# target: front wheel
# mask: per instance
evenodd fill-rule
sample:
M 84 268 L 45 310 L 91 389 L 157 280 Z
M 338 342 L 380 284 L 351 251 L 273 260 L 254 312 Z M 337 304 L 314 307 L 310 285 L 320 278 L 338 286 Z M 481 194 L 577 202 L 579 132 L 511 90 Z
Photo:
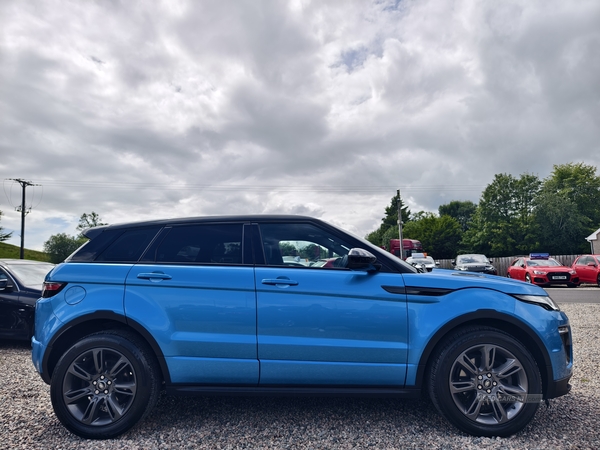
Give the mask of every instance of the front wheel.
M 149 414 L 157 401 L 160 389 L 159 373 L 156 361 L 145 343 L 134 333 L 114 330 L 92 334 L 75 343 L 60 359 L 53 374 L 51 384 L 51 400 L 55 413 L 64 426 L 72 432 L 84 438 L 105 439 L 116 437 L 128 430 Z
M 525 277 L 525 281 L 528 283 L 532 283 L 531 277 L 530 274 L 526 274 Z
M 429 393 L 436 408 L 452 423 L 460 429 L 470 434 L 478 436 L 509 436 L 523 429 L 534 416 L 542 399 L 541 378 L 536 362 L 526 348 L 518 341 L 503 331 L 486 327 L 469 327 L 456 332 L 446 340 L 447 344 L 435 354 L 431 368 L 429 382 Z

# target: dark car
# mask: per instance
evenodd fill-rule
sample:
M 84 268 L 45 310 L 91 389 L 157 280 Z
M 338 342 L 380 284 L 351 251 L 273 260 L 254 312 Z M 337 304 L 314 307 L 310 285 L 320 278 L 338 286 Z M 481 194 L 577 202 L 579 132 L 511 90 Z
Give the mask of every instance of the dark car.
M 507 269 L 507 277 L 526 282 L 542 286 L 547 286 L 561 284 L 565 284 L 569 287 L 577 287 L 580 283 L 579 277 L 574 269 L 563 265 L 550 256 L 548 253 L 533 253 L 526 257 L 516 258 Z
M 263 216 L 258 215 L 176 219 L 97 227 L 83 232 L 90 241 L 47 275 L 42 296 L 37 302 L 32 354 L 34 366 L 49 387 L 55 415 L 71 431 L 86 438 L 112 438 L 123 433 L 149 415 L 162 389 L 168 394 L 361 395 L 417 398 L 425 393 L 448 420 L 467 433 L 486 436 L 507 436 L 520 430 L 532 420 L 541 401 L 568 394 L 573 367 L 570 321 L 542 288 L 500 277 L 446 270 L 421 273 L 394 255 L 323 221 L 305 216 Z M 283 259 L 293 248 L 307 259 L 308 265 L 289 264 Z
M 497 270 L 492 264 L 493 261 L 489 259 L 483 254 L 465 254 L 461 255 L 458 255 L 455 260 L 450 261 L 456 270 L 474 272 L 483 273 L 493 275 L 497 275 Z
M 572 265 L 572 269 L 576 271 L 580 283 L 588 283 L 597 284 L 600 288 L 600 255 L 593 255 L 582 255 L 577 258 Z
M 0 338 L 9 339 L 29 340 L 33 334 L 35 303 L 40 297 L 45 276 L 54 266 L 54 264 L 30 260 L 10 259 L 0 259 Z

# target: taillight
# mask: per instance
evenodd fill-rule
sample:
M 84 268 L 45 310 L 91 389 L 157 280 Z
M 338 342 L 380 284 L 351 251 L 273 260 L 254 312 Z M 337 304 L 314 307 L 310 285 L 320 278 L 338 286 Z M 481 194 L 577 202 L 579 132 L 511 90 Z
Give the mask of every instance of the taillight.
M 68 283 L 54 282 L 45 282 L 44 281 L 42 291 L 42 295 L 41 293 L 42 298 L 48 298 L 53 296 L 59 293 L 67 284 Z

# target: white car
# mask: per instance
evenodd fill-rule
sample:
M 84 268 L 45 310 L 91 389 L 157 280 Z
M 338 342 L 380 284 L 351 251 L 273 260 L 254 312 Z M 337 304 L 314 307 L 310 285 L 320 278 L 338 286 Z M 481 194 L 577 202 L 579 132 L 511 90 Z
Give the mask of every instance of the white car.
M 439 262 L 436 262 L 432 257 L 417 253 L 413 253 L 413 255 L 407 258 L 406 262 L 414 266 L 417 265 L 422 265 L 428 272 L 432 271 L 435 267 L 439 266 Z

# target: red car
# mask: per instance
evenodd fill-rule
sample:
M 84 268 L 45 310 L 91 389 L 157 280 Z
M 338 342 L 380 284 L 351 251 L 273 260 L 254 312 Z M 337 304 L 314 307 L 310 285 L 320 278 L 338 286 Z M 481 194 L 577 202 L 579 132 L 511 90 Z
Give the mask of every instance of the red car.
M 574 269 L 563 265 L 554 259 L 549 257 L 548 253 L 533 253 L 528 257 L 521 257 L 514 260 L 507 272 L 507 277 L 539 285 L 544 285 L 565 284 L 571 287 L 575 287 L 579 285 L 580 281 L 579 277 Z
M 600 255 L 581 255 L 573 262 L 572 268 L 576 271 L 581 283 L 596 283 L 600 288 Z

